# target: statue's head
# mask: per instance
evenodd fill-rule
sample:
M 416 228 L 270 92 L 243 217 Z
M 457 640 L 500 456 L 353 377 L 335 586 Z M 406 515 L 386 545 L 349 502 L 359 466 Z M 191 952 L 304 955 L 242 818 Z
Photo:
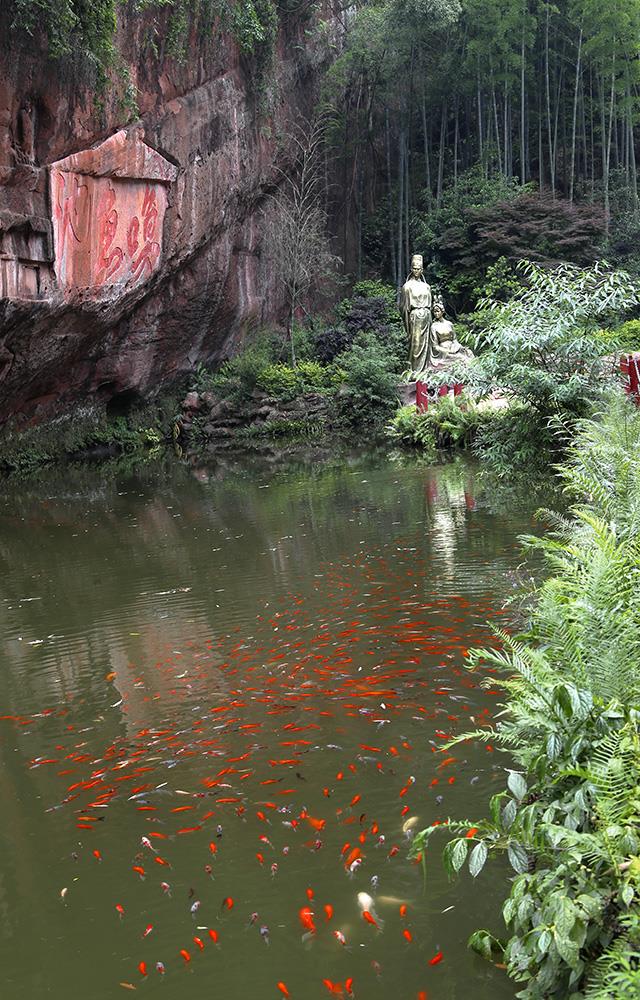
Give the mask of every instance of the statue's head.
M 433 306 L 433 315 L 434 319 L 438 320 L 442 319 L 445 315 L 445 309 L 443 300 L 440 294 L 435 299 Z
M 420 254 L 413 254 L 411 260 L 411 272 L 413 277 L 420 277 L 423 273 L 423 256 Z

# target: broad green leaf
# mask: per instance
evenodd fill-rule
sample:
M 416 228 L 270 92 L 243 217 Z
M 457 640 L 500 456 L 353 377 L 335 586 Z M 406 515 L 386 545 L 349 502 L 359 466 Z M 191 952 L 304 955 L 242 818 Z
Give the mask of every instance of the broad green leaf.
M 469 869 L 470 873 L 474 878 L 478 876 L 482 870 L 486 861 L 488 853 L 486 845 L 484 841 L 480 841 L 474 848 L 469 858 Z
M 518 772 L 510 771 L 507 781 L 507 784 L 510 790 L 518 801 L 522 801 L 527 793 L 527 785 L 523 776 Z
M 512 841 L 508 847 L 508 859 L 514 871 L 519 874 L 524 874 L 528 869 L 528 855 L 524 848 L 516 841 Z
M 634 891 L 633 887 L 629 883 L 622 888 L 621 896 L 625 906 L 629 907 L 634 897 Z
M 451 852 L 451 862 L 453 870 L 457 873 L 465 862 L 468 851 L 469 841 L 465 838 L 461 838 L 455 842 Z

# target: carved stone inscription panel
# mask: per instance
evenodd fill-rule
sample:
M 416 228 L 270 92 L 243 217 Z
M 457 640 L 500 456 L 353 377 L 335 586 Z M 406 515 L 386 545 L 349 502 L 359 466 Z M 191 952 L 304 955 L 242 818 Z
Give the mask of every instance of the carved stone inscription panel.
M 68 292 L 77 289 L 91 289 L 96 293 L 111 287 L 123 291 L 145 281 L 157 268 L 161 258 L 163 224 L 167 205 L 168 189 L 177 172 L 174 166 L 136 137 L 120 132 L 98 147 L 72 156 L 51 165 L 50 184 L 54 246 L 54 268 L 59 287 Z
M 149 277 L 159 264 L 161 250 L 162 228 L 167 202 L 166 186 L 157 182 L 91 176 L 53 170 L 52 178 L 55 269 L 59 285 L 68 289 L 120 285 L 131 286 Z

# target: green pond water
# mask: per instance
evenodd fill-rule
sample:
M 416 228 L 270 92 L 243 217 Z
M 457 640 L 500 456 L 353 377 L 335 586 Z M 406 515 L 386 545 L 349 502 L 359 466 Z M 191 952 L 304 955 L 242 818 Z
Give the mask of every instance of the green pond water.
M 532 529 L 533 496 L 491 497 L 478 486 L 474 469 L 462 463 L 432 467 L 375 454 L 334 459 L 319 451 L 284 467 L 253 458 L 206 466 L 169 465 L 110 475 L 99 469 L 57 475 L 36 485 L 5 482 L 0 488 L 0 996 L 9 1000 L 119 997 L 131 992 L 173 1000 L 246 997 L 278 1000 L 285 986 L 292 1000 L 353 995 L 360 1000 L 466 998 L 500 1000 L 516 993 L 503 973 L 467 951 L 467 935 L 479 925 L 496 929 L 507 869 L 490 865 L 478 879 L 447 883 L 435 841 L 424 878 L 421 866 L 410 860 L 403 824 L 482 814 L 490 793 L 503 786 L 505 759 L 476 742 L 442 754 L 445 739 L 492 718 L 499 698 L 463 669 L 464 649 L 485 642 L 494 626 L 510 622 L 503 603 L 514 592 L 522 559 L 516 536 Z M 377 927 L 362 917 L 371 908 Z

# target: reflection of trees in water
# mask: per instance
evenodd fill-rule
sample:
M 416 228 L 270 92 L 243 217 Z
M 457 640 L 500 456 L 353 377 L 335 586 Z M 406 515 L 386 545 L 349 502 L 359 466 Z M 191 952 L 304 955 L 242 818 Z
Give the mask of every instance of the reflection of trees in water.
M 5 489 L 0 508 L 0 607 L 8 608 L 3 646 L 12 667 L 0 684 L 13 706 L 39 703 L 45 698 L 55 703 L 72 696 L 115 702 L 114 690 L 105 691 L 104 675 L 115 670 L 117 688 L 143 712 L 149 704 L 138 697 L 134 679 L 140 667 L 163 659 L 188 639 L 200 643 L 255 617 L 267 603 L 291 590 L 309 592 L 309 580 L 333 559 L 353 560 L 398 538 L 418 537 L 427 554 L 438 555 L 449 585 L 462 572 L 478 572 L 482 560 L 484 584 L 499 576 L 505 536 L 511 538 L 512 508 L 493 510 L 477 492 L 474 468 L 462 461 L 432 467 L 416 462 L 398 466 L 375 454 L 333 456 L 314 448 L 306 456 L 288 455 L 279 467 L 262 456 L 239 459 L 228 456 L 215 465 L 174 465 L 110 480 L 97 469 L 10 492 Z M 37 647 L 15 642 L 15 634 L 43 640 L 51 634 L 66 637 Z M 155 669 L 148 697 L 166 694 L 162 672 Z M 42 598 L 26 605 L 18 602 L 29 595 Z

